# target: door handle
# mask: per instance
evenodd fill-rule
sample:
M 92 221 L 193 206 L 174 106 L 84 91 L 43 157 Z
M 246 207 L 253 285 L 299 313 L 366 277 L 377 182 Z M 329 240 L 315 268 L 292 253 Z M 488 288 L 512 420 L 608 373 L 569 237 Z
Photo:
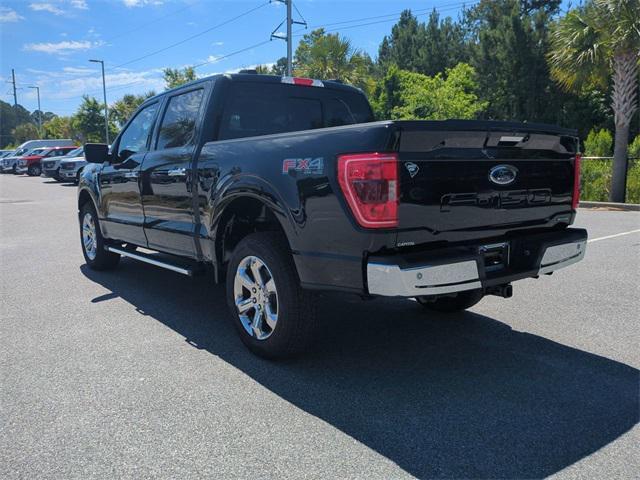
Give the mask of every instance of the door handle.
M 175 177 L 180 176 L 185 176 L 186 174 L 186 168 L 174 168 L 176 169 L 169 170 L 167 174 L 169 176 Z

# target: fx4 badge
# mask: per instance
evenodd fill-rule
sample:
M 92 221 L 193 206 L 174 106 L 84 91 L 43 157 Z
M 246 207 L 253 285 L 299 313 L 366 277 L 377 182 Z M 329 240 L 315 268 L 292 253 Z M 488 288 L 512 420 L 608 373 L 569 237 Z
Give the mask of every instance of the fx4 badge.
M 324 161 L 323 157 L 314 158 L 310 157 L 308 158 L 292 158 L 283 160 L 282 169 L 282 174 L 286 175 L 292 170 L 305 175 L 316 174 L 320 174 L 324 173 Z
M 418 173 L 419 169 L 418 165 L 412 162 L 405 162 L 405 166 L 408 171 L 411 178 L 416 177 L 414 176 Z

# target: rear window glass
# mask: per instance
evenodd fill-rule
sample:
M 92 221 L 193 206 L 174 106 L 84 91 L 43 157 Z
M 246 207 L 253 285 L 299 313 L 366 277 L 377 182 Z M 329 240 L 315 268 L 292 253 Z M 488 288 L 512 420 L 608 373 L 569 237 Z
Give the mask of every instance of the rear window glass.
M 323 88 L 244 82 L 234 82 L 226 102 L 220 126 L 219 138 L 220 140 L 272 134 L 367 122 L 372 120 L 371 111 L 364 96 L 356 93 L 336 91 Z

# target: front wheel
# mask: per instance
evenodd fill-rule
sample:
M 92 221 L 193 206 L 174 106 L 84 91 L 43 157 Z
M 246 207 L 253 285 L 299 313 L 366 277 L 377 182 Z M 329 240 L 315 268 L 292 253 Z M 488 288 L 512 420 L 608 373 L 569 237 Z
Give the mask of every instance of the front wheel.
M 83 254 L 87 265 L 94 270 L 108 270 L 116 267 L 120 259 L 120 255 L 110 252 L 105 249 L 105 240 L 101 233 L 100 227 L 95 210 L 89 201 L 82 206 L 80 213 L 80 234 Z
M 30 176 L 40 176 L 40 175 L 42 172 L 41 167 L 38 165 L 31 165 L 33 166 L 29 166 L 27 170 L 27 174 Z
M 444 313 L 451 313 L 465 310 L 475 305 L 480 302 L 484 296 L 483 290 L 472 290 L 468 291 L 460 292 L 452 296 L 440 297 L 431 300 L 429 297 L 416 297 L 417 302 L 427 309 Z
M 302 289 L 286 241 L 281 234 L 265 232 L 252 234 L 242 239 L 235 249 L 228 265 L 226 287 L 228 304 L 233 318 L 233 322 L 243 343 L 255 354 L 269 359 L 289 357 L 302 352 L 310 343 L 314 336 L 316 325 L 316 314 L 315 295 Z

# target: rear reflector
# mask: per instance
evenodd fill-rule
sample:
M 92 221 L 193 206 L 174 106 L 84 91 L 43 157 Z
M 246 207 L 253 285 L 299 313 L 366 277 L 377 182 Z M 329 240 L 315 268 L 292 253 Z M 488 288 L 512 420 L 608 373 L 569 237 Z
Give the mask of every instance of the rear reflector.
M 284 76 L 286 77 L 282 77 L 281 83 L 284 83 L 304 86 L 325 87 L 322 81 L 315 79 L 306 78 L 298 77 L 288 77 Z
M 363 153 L 363 154 L 338 155 L 338 179 L 341 189 L 358 224 L 365 228 L 390 228 L 398 226 L 398 195 L 399 189 L 398 158 L 396 153 Z
M 576 154 L 574 161 L 574 181 L 572 201 L 572 209 L 576 209 L 579 205 L 580 193 L 580 183 L 581 161 L 581 154 Z

